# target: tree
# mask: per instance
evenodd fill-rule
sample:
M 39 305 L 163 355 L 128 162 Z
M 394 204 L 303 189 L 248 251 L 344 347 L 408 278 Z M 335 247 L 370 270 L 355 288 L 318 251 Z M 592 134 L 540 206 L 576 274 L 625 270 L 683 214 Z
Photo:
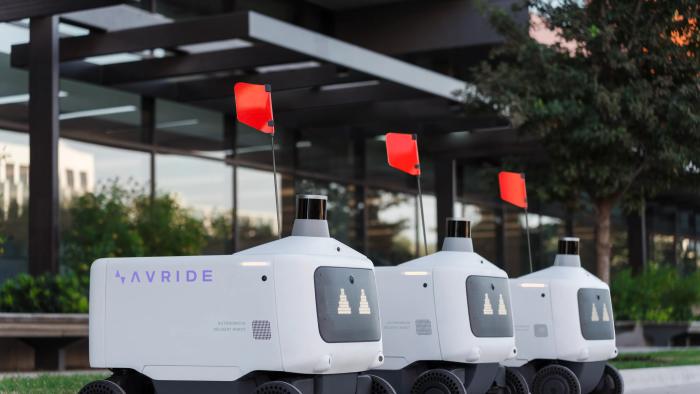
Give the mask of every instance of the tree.
M 562 199 L 585 193 L 596 208 L 596 238 L 597 274 L 602 280 L 609 281 L 611 246 L 610 236 L 611 210 L 620 202 L 631 203 L 642 196 L 648 196 L 697 180 L 700 166 L 700 37 L 697 1 L 621 0 L 617 1 L 535 0 L 526 4 L 531 15 L 540 20 L 544 28 L 558 35 L 554 43 L 544 44 L 531 37 L 530 27 L 518 23 L 504 10 L 490 9 L 490 20 L 506 41 L 493 51 L 489 60 L 473 70 L 478 93 L 470 96 L 471 101 L 487 105 L 510 117 L 521 132 L 539 138 L 548 156 L 549 180 Z

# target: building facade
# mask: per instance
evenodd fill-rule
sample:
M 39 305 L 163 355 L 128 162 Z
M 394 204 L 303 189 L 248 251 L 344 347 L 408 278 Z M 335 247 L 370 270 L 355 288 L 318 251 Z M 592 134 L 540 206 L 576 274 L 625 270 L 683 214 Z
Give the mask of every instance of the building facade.
M 437 249 L 445 216 L 465 216 L 472 221 L 476 250 L 515 276 L 526 273 L 527 257 L 524 214 L 499 202 L 495 174 L 506 156 L 527 160 L 538 153 L 537 142 L 524 140 L 497 114 L 466 114 L 458 100 L 441 97 L 419 86 L 404 86 L 381 73 L 381 64 L 373 64 L 376 70 L 356 70 L 332 59 L 282 50 L 270 54 L 254 40 L 212 35 L 199 44 L 186 37 L 165 47 L 141 48 L 135 43 L 117 51 L 85 52 L 79 41 L 122 32 L 129 29 L 146 29 L 251 11 L 428 71 L 469 83 L 469 68 L 483 60 L 499 40 L 473 2 L 452 0 L 430 2 L 373 0 L 239 1 L 149 0 L 138 5 L 122 4 L 100 9 L 63 13 L 57 27 L 61 65 L 57 92 L 59 141 L 56 174 L 59 192 L 56 213 L 76 195 L 93 192 L 108 183 L 138 189 L 147 194 L 172 194 L 206 224 L 222 219 L 231 230 L 207 248 L 206 253 L 231 253 L 277 237 L 273 181 L 280 185 L 284 235 L 289 234 L 296 193 L 328 194 L 331 235 L 368 255 L 378 265 L 396 264 L 423 253 L 415 179 L 387 168 L 382 135 L 388 131 L 418 132 L 421 145 L 428 249 Z M 0 281 L 30 269 L 31 219 L 24 208 L 29 200 L 29 154 L 32 123 L 29 100 L 31 70 L 22 65 L 22 48 L 12 47 L 30 42 L 30 20 L 21 18 L 0 24 L 0 153 L 0 203 L 4 245 L 0 263 Z M 647 260 L 695 269 L 700 265 L 700 207 L 696 196 L 662 196 L 648 203 L 643 215 L 616 210 L 613 227 L 615 267 L 642 266 Z M 529 221 L 537 267 L 551 264 L 558 236 L 573 235 L 582 238 L 582 257 L 590 269 L 594 263 L 594 228 L 590 206 L 571 212 L 558 204 L 533 201 Z M 260 81 L 273 80 L 273 100 L 277 105 L 279 179 L 273 180 L 268 137 L 235 124 L 230 81 L 255 78 Z M 305 78 L 322 80 L 311 87 L 299 85 Z M 217 55 L 239 50 L 240 57 Z M 199 59 L 211 67 L 198 69 Z M 507 7 L 512 1 L 493 1 Z M 60 232 L 56 254 L 60 257 Z

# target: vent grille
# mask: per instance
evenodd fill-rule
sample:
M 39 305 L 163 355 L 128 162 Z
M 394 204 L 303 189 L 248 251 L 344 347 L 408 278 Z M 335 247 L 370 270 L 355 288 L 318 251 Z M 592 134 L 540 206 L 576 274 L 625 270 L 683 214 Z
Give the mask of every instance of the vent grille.
M 271 340 L 271 326 L 270 321 L 266 320 L 252 320 L 252 327 L 253 339 L 258 340 Z
M 416 334 L 419 335 L 432 335 L 432 328 L 431 321 L 428 319 L 417 319 L 415 322 L 416 330 Z

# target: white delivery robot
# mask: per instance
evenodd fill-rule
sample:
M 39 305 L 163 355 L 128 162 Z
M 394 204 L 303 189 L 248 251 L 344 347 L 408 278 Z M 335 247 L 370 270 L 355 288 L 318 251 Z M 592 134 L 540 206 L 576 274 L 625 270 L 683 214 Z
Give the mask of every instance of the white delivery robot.
M 79 393 L 178 393 L 373 394 L 396 393 L 383 379 L 358 372 L 380 367 L 384 361 L 376 287 L 372 261 L 329 236 L 325 196 L 297 195 L 297 213 L 291 236 L 231 255 L 217 256 L 124 258 L 98 259 L 91 267 L 89 327 L 90 361 L 92 368 L 110 368 L 115 373 L 109 379 L 87 384 Z
M 612 304 L 608 285 L 581 267 L 579 252 L 579 238 L 567 238 L 559 240 L 558 251 L 553 266 L 510 281 L 516 342 L 518 353 L 516 359 L 505 361 L 504 365 L 521 372 L 526 378 L 534 394 L 624 393 L 624 383 L 618 371 L 606 361 L 617 356 Z
M 511 393 L 528 393 L 526 382 L 516 369 L 507 372 L 499 363 L 516 355 L 507 273 L 473 251 L 469 221 L 452 218 L 447 220 L 447 232 L 441 251 L 392 267 L 377 267 L 376 272 L 382 318 L 385 363 L 372 373 L 387 380 L 399 393 L 478 394 L 500 387 Z

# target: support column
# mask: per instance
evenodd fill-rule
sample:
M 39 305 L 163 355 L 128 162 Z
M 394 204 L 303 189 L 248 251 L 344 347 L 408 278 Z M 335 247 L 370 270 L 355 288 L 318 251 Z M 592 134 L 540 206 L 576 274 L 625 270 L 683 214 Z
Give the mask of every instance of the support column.
M 58 271 L 59 231 L 58 163 L 59 115 L 58 93 L 59 89 L 59 71 L 58 16 L 32 18 L 30 22 L 29 73 L 29 123 L 30 167 L 29 182 L 30 189 L 29 202 L 29 273 L 33 275 Z
M 438 250 L 441 248 L 445 233 L 445 224 L 447 218 L 454 216 L 454 206 L 456 199 L 457 182 L 456 181 L 456 164 L 455 160 L 443 160 L 435 162 L 435 188 L 437 204 L 437 223 L 438 243 L 436 246 Z
M 156 183 L 155 142 L 156 114 L 156 102 L 154 97 L 141 96 L 141 142 L 150 145 L 149 178 L 149 188 L 151 200 L 155 199 L 156 191 Z

